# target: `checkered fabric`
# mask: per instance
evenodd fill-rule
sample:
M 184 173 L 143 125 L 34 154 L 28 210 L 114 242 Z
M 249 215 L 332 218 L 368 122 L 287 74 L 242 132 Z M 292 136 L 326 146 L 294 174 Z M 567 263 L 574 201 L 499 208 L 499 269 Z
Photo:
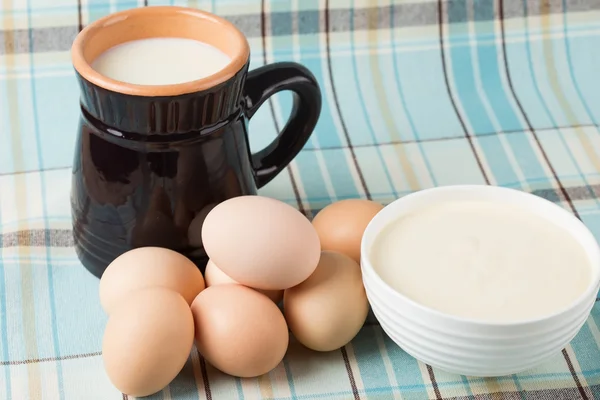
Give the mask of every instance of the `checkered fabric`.
M 313 136 L 288 169 L 260 192 L 293 204 L 309 216 L 333 200 L 356 197 L 370 198 L 385 203 L 408 193 L 437 185 L 486 183 L 517 188 L 551 199 L 577 215 L 596 235 L 600 235 L 600 0 L 464 0 L 442 1 L 418 0 L 187 0 L 175 4 L 207 9 L 229 19 L 248 35 L 252 50 L 251 68 L 276 61 L 295 60 L 309 67 L 321 83 L 324 98 L 322 115 Z M 1 0 L 0 17 L 0 399 L 32 399 L 103 400 L 127 398 L 111 385 L 103 369 L 100 350 L 105 318 L 98 301 L 98 280 L 81 267 L 72 247 L 69 198 L 72 159 L 78 119 L 78 89 L 70 62 L 69 45 L 81 27 L 109 13 L 132 7 L 170 3 L 166 1 L 96 0 Z M 177 380 L 151 399 L 536 399 L 600 399 L 600 300 L 588 320 L 571 344 L 547 363 L 518 375 L 489 380 L 453 375 L 415 361 L 392 342 L 372 317 L 352 343 L 339 351 L 320 353 L 308 351 L 293 341 L 285 360 L 272 372 L 257 379 L 234 379 L 213 369 L 194 351 Z M 259 149 L 274 138 L 287 119 L 292 97 L 284 92 L 265 104 L 250 124 L 252 149 Z

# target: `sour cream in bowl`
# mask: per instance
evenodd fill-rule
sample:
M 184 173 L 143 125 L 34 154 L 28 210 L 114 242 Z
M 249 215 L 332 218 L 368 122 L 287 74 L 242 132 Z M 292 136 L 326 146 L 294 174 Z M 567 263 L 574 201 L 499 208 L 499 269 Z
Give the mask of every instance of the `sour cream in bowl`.
M 540 197 L 513 189 L 490 186 L 462 185 L 441 187 L 419 191 L 396 200 L 379 212 L 367 227 L 361 243 L 363 280 L 371 306 L 383 329 L 397 345 L 421 361 L 449 372 L 473 376 L 502 376 L 529 369 L 560 352 L 573 338 L 585 322 L 593 306 L 600 287 L 600 248 L 592 233 L 573 214 Z

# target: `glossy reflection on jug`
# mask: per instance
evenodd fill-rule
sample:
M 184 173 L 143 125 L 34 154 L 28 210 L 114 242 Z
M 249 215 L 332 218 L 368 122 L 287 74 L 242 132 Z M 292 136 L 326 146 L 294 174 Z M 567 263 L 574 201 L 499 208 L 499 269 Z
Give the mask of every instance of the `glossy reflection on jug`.
M 183 145 L 166 136 L 160 146 L 148 145 L 141 151 L 125 145 L 126 139 L 107 136 L 82 117 L 80 134 L 74 169 L 72 201 L 76 247 L 88 268 L 96 275 L 100 275 L 106 266 L 115 256 L 134 247 L 147 246 L 167 247 L 181 252 L 203 267 L 207 260 L 201 245 L 201 222 L 194 218 L 203 218 L 214 204 L 235 196 L 256 193 L 253 172 L 250 162 L 245 124 L 242 118 L 208 134 L 199 136 L 194 143 L 187 142 Z

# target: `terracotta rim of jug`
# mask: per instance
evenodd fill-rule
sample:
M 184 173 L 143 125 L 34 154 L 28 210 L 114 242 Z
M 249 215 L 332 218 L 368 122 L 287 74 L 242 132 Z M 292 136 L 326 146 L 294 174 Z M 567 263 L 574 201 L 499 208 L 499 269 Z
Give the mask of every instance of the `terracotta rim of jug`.
M 85 27 L 78 35 L 73 43 L 71 51 L 73 66 L 84 79 L 98 86 L 111 91 L 131 95 L 152 97 L 165 96 L 173 96 L 207 90 L 229 80 L 247 65 L 250 53 L 248 41 L 241 31 L 229 21 L 210 13 L 191 8 L 171 6 L 152 6 L 121 11 L 102 18 Z M 108 78 L 93 69 L 90 64 L 103 52 L 116 45 L 129 41 L 158 37 L 174 37 L 198 40 L 218 48 L 230 57 L 231 61 L 227 66 L 216 73 L 207 77 L 189 82 L 167 85 L 140 85 L 123 82 Z

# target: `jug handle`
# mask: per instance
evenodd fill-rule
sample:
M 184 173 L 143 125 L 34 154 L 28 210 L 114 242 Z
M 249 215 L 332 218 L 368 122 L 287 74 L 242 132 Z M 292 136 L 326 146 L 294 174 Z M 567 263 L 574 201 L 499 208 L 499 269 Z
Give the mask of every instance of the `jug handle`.
M 258 188 L 264 186 L 285 168 L 301 150 L 308 140 L 316 125 L 321 111 L 321 92 L 317 81 L 313 74 L 305 67 L 300 64 L 292 62 L 279 62 L 260 67 L 249 72 L 245 83 L 244 94 L 246 108 L 245 113 L 248 119 L 251 119 L 258 109 L 269 97 L 283 90 L 289 90 L 293 92 L 293 105 L 290 116 L 285 126 L 275 139 L 263 149 L 251 155 L 251 160 L 255 174 L 255 180 Z

